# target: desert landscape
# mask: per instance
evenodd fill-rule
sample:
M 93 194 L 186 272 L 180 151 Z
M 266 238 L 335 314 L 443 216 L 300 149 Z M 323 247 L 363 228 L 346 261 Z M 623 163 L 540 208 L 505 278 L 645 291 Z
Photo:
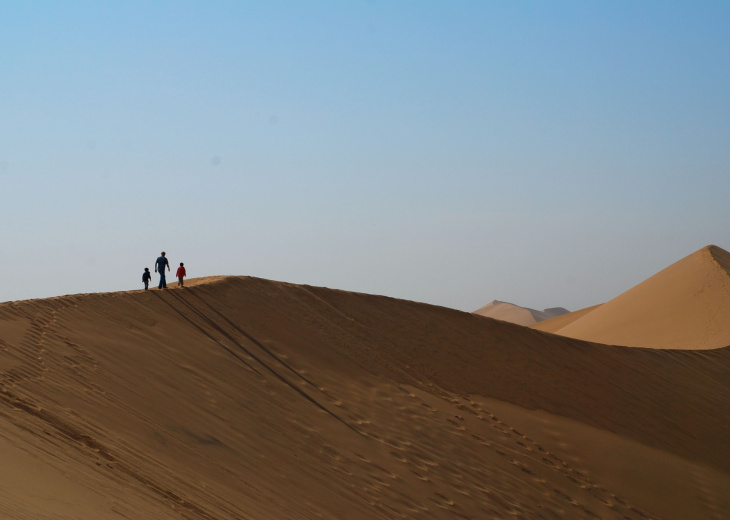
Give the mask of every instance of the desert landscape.
M 2 232 L 0 303 L 0 520 L 649 520 L 730 520 L 730 146 L 730 2 L 280 1 L 1 2 L 0 191 Z
M 590 342 L 451 309 L 380 296 L 245 277 L 211 277 L 190 280 L 184 289 L 85 294 L 0 304 L 0 519 L 282 519 L 509 518 L 722 519 L 730 516 L 730 349 L 720 342 L 730 331 L 728 253 L 709 245 L 609 303 L 583 315 L 585 319 L 606 308 L 606 320 L 633 312 L 632 291 L 647 310 L 646 329 L 632 336 L 652 345 L 625 347 Z M 606 330 L 625 328 L 609 320 Z

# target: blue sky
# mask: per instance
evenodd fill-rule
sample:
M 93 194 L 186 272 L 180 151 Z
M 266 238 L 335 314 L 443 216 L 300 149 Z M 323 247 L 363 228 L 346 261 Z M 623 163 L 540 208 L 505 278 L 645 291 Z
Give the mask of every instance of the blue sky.
M 730 250 L 730 4 L 726 2 L 620 1 L 279 1 L 0 2 L 0 200 L 2 301 L 141 287 L 141 274 L 164 248 L 173 264 L 185 262 L 191 277 L 221 274 L 246 275 L 393 296 L 472 311 L 495 298 L 534 308 L 563 306 L 573 310 L 607 300 L 710 242 Z

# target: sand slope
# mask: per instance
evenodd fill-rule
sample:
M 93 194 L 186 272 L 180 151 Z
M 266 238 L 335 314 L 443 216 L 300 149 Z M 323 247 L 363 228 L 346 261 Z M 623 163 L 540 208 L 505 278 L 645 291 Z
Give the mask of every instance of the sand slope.
M 726 518 L 730 516 L 730 349 L 695 351 L 633 349 L 587 343 L 457 311 L 394 299 L 242 277 L 207 280 L 180 290 L 83 295 L 0 304 L 0 518 L 148 519 L 415 518 Z
M 561 335 L 608 344 L 661 348 L 681 348 L 698 349 L 724 347 L 730 345 L 730 253 L 715 246 L 708 246 L 675 263 L 631 289 L 560 328 L 550 331 Z M 550 327 L 554 324 L 546 324 L 542 327 Z
M 473 312 L 473 314 L 488 317 L 521 325 L 527 326 L 568 313 L 566 309 L 558 307 L 547 309 L 540 311 L 505 302 L 495 300 Z

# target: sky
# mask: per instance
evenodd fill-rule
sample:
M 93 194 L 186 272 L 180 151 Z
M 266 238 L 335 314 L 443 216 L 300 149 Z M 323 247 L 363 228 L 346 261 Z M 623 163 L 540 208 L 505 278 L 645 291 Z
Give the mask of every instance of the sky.
M 0 302 L 71 294 L 142 289 L 141 275 L 164 249 L 173 267 L 184 261 L 189 276 L 242 275 L 390 296 L 472 311 L 495 299 L 537 309 L 560 306 L 575 310 L 609 300 L 667 266 L 709 243 L 730 250 L 730 3 L 722 1 L 491 1 L 487 0 L 189 1 L 0 1 Z

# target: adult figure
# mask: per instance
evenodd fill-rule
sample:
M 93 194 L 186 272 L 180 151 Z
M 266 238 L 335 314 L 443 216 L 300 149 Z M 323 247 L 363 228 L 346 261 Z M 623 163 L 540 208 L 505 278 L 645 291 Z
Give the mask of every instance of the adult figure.
M 160 279 L 158 289 L 166 289 L 165 266 L 166 266 L 169 272 L 170 269 L 169 262 L 165 255 L 167 254 L 163 250 L 160 257 L 158 257 L 155 263 L 155 272 L 158 272 L 160 275 Z

